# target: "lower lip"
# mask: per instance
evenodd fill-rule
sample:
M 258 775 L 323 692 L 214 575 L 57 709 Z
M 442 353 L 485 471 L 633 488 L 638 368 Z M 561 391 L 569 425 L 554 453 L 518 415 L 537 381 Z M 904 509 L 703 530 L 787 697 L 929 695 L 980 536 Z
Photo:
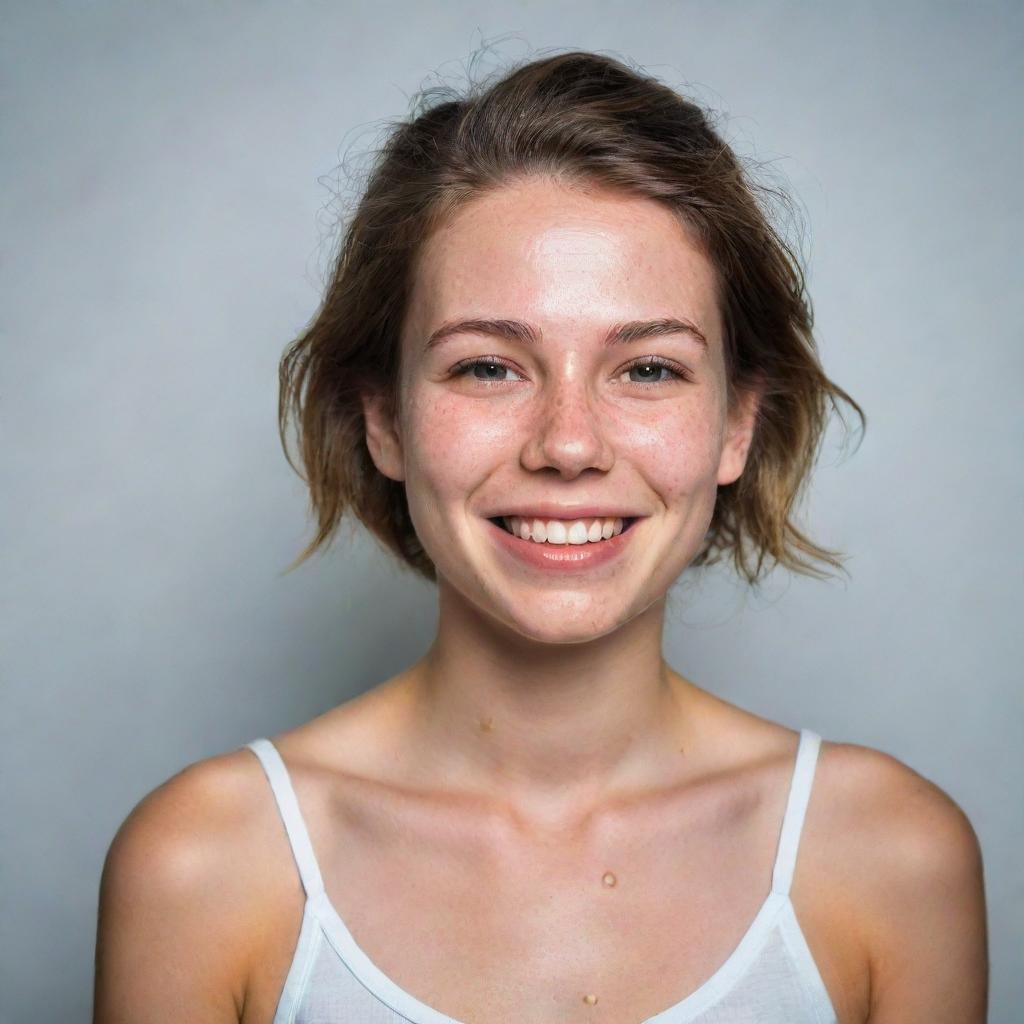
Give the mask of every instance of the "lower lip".
M 639 519 L 634 519 L 628 528 L 612 538 L 593 543 L 556 545 L 525 540 L 510 533 L 489 520 L 485 520 L 501 549 L 520 562 L 534 568 L 563 573 L 577 573 L 591 570 L 609 564 L 619 556 L 630 542 Z

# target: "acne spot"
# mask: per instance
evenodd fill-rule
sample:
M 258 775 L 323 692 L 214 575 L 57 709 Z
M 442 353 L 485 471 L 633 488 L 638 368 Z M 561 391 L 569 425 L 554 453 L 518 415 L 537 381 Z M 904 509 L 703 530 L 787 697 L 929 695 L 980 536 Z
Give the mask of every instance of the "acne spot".
M 608 871 L 603 875 L 602 880 L 603 884 L 607 887 L 614 887 L 617 883 L 617 877 L 610 871 Z
M 598 1001 L 598 997 L 593 994 L 588 994 L 583 997 L 583 1003 L 591 1006 L 595 1005 Z

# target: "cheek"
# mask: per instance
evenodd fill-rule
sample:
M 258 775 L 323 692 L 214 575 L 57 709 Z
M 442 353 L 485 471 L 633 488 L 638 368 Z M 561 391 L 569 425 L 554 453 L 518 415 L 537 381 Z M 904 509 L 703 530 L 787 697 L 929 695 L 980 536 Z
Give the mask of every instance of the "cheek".
M 406 444 L 405 451 L 407 476 L 415 477 L 418 483 L 434 494 L 463 493 L 475 487 L 495 464 L 505 458 L 519 433 L 515 416 L 488 415 L 484 402 L 442 396 L 416 398 L 406 410 Z
M 716 483 L 721 441 L 721 433 L 717 426 L 716 414 L 710 403 L 693 401 L 685 403 L 659 403 L 657 417 L 618 418 L 616 428 L 616 445 L 620 457 L 628 457 L 648 481 L 666 496 L 686 494 Z

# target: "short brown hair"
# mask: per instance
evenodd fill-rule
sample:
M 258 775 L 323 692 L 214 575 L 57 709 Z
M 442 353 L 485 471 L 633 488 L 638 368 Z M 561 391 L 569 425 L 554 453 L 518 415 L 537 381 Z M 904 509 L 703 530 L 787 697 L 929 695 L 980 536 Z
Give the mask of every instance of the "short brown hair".
M 841 568 L 838 554 L 815 544 L 791 522 L 792 509 L 807 484 L 827 423 L 827 402 L 847 401 L 866 424 L 862 409 L 820 367 L 803 271 L 793 249 L 772 225 L 767 199 L 789 201 L 783 191 L 755 183 L 699 105 L 616 58 L 575 50 L 520 65 L 492 82 L 469 86 L 463 95 L 432 89 L 432 101 L 393 128 L 382 147 L 345 230 L 324 302 L 306 330 L 288 346 L 280 362 L 279 430 L 287 459 L 308 485 L 318 530 L 292 567 L 330 542 L 347 510 L 404 563 L 433 582 L 436 570 L 413 529 L 403 484 L 379 473 L 367 449 L 361 395 L 366 390 L 383 394 L 392 413 L 397 406 L 401 335 L 419 249 L 446 216 L 468 201 L 525 175 L 548 175 L 570 184 L 596 184 L 656 200 L 676 213 L 705 250 L 716 272 L 722 312 L 730 408 L 739 392 L 756 384 L 763 390 L 745 470 L 733 484 L 720 486 L 709 530 L 692 566 L 711 564 L 730 554 L 737 571 L 753 585 L 775 563 L 809 576 L 826 577 L 814 561 Z M 292 461 L 286 438 L 288 419 L 294 418 L 305 474 Z

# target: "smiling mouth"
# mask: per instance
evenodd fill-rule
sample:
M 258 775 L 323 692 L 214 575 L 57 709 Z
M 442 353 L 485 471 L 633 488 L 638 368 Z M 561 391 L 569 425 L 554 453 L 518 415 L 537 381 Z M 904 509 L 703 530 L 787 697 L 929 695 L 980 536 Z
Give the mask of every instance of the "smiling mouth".
M 601 543 L 604 541 L 586 541 L 582 544 L 573 544 L 567 541 L 562 543 L 547 541 L 526 540 L 513 533 L 509 528 L 504 517 L 496 516 L 488 520 L 507 533 L 527 543 L 532 543 L 557 547 L 581 547 L 597 543 Z M 623 523 L 622 530 L 616 536 L 620 536 L 625 533 L 638 521 L 639 517 L 623 517 Z

